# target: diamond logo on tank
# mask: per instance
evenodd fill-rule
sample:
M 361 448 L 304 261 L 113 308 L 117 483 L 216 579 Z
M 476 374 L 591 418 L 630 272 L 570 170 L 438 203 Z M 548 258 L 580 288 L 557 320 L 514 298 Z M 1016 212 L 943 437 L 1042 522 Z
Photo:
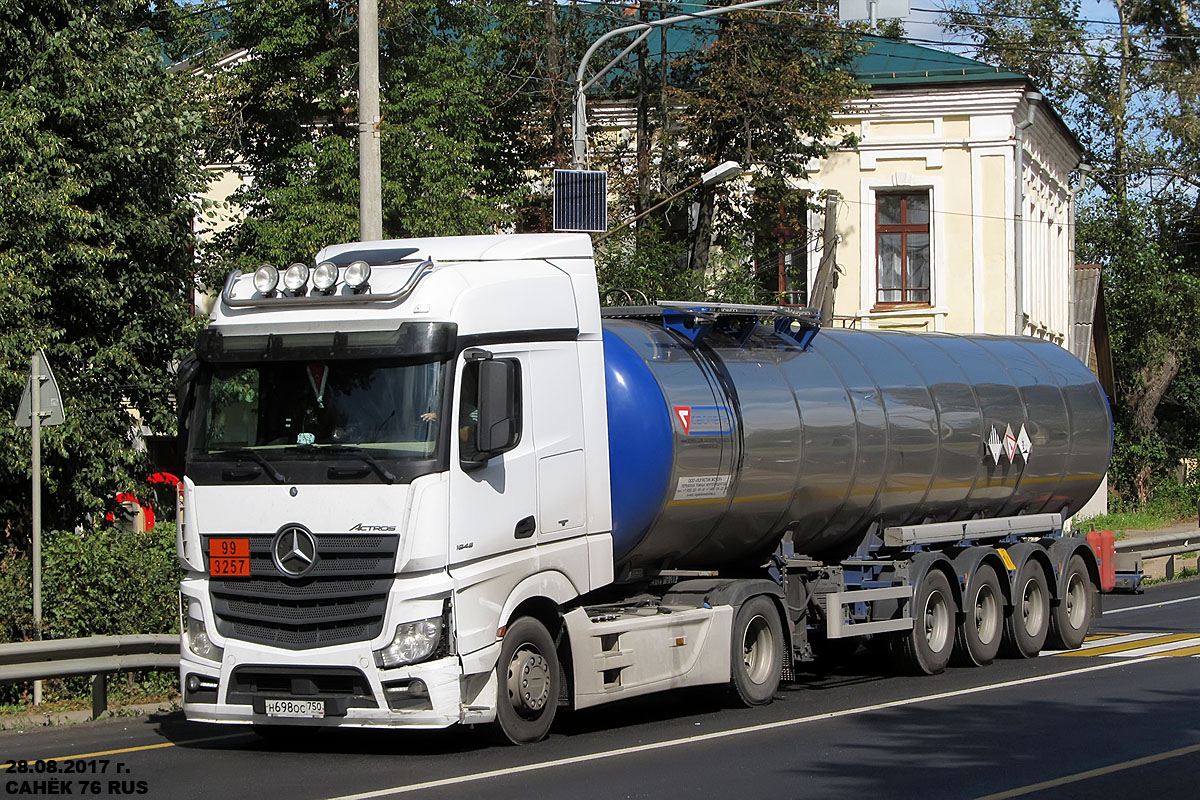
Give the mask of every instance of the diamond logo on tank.
M 994 464 L 999 465 L 1005 460 L 1012 464 L 1016 463 L 1018 454 L 1024 463 L 1028 463 L 1033 447 L 1033 443 L 1024 424 L 1020 426 L 1019 432 L 1014 433 L 1011 424 L 1005 424 L 1005 433 L 1001 435 L 996 425 L 992 425 L 985 441 L 985 456 L 989 456 Z
M 297 578 L 305 576 L 315 568 L 318 559 L 317 552 L 317 545 L 315 537 L 308 529 L 299 525 L 288 525 L 279 530 L 272 543 L 272 560 L 281 573 L 288 577 Z

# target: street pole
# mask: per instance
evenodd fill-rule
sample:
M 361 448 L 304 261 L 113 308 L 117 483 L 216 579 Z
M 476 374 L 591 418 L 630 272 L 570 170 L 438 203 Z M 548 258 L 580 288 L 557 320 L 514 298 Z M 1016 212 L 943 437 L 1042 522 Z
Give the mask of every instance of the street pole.
M 382 220 L 379 75 L 379 44 L 377 0 L 360 0 L 358 26 L 359 62 L 359 120 L 360 198 L 360 242 L 383 239 Z
M 31 465 L 32 479 L 32 580 L 34 633 L 37 640 L 42 639 L 41 568 L 41 504 L 40 481 L 41 473 L 40 446 L 41 408 L 40 401 L 41 385 L 43 378 L 39 355 L 40 351 L 35 350 L 31 360 L 31 423 L 32 445 Z M 43 685 L 41 680 L 35 680 L 34 685 L 34 705 L 41 705 Z
M 575 79 L 572 125 L 572 169 L 579 170 L 586 169 L 587 157 L 587 142 L 586 91 L 590 88 L 612 68 L 637 48 L 650 34 L 654 29 L 702 18 L 727 14 L 735 11 L 748 10 L 776 4 L 784 0 L 752 0 L 752 1 L 644 22 L 615 29 L 604 34 L 594 41 L 581 60 Z M 587 64 L 596 51 L 607 41 L 617 36 L 631 33 L 642 34 L 589 80 L 585 80 Z

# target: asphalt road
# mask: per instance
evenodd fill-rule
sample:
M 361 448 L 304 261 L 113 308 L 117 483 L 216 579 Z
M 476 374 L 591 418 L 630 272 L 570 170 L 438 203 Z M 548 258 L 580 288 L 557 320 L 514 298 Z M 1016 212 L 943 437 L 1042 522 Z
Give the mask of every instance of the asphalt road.
M 561 717 L 548 740 L 529 748 L 498 747 L 471 730 L 428 732 L 327 731 L 290 742 L 268 742 L 242 729 L 188 723 L 177 713 L 0 735 L 4 796 L 27 796 L 34 790 L 69 789 L 72 796 L 182 798 L 309 798 L 386 797 L 453 798 L 485 795 L 489 798 L 826 798 L 875 796 L 928 798 L 1152 796 L 1156 798 L 1195 797 L 1200 766 L 1200 581 L 1151 588 L 1142 596 L 1110 596 L 1084 652 L 1019 661 L 1001 660 L 984 669 L 953 669 L 932 678 L 896 677 L 883 658 L 861 651 L 850 668 L 805 674 L 800 682 L 783 688 L 772 706 L 754 709 L 732 709 L 717 690 L 684 690 Z M 7 760 L 53 759 L 61 772 L 70 757 L 103 774 L 19 774 Z

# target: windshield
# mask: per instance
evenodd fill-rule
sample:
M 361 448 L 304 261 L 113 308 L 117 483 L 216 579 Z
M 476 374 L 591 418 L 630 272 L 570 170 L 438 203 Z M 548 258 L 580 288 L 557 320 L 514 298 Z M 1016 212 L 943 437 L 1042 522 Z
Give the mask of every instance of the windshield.
M 203 460 L 225 456 L 247 457 L 246 451 L 273 461 L 279 458 L 346 457 L 344 453 L 364 453 L 376 459 L 422 460 L 436 458 L 444 362 L 415 363 L 396 359 L 368 359 L 360 360 L 295 361 L 254 364 L 209 364 L 201 377 L 197 392 L 191 458 Z

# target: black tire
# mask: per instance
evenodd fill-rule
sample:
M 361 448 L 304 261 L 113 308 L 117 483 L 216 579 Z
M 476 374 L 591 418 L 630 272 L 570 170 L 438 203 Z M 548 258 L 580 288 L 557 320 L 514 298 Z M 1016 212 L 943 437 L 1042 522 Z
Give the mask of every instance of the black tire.
M 962 604 L 962 618 L 957 628 L 954 652 L 952 662 L 964 666 L 984 666 L 991 663 L 999 652 L 1004 628 L 1004 599 L 999 578 L 993 566 L 985 563 L 979 565 L 968 581 Z
M 1070 650 L 1079 648 L 1085 640 L 1092 616 L 1095 595 L 1098 590 L 1092 581 L 1082 557 L 1077 552 L 1068 560 L 1063 577 L 1063 593 L 1052 610 L 1047 646 L 1052 649 Z
M 1042 567 L 1036 560 L 1031 558 L 1022 565 L 1012 591 L 1012 605 L 1007 611 L 1001 651 L 1006 656 L 1016 658 L 1035 658 L 1046 643 L 1050 623 L 1050 594 L 1045 573 Z
M 736 699 L 746 707 L 770 704 L 781 680 L 785 642 L 777 606 L 767 597 L 759 595 L 742 604 L 735 618 L 731 642 L 731 689 Z
M 491 728 L 497 741 L 519 745 L 535 743 L 546 736 L 555 717 L 560 689 L 560 670 L 554 642 L 543 623 L 531 617 L 521 617 L 507 627 L 496 669 L 498 682 L 497 719 Z
M 957 609 L 949 581 L 940 569 L 930 569 L 922 579 L 914 595 L 912 606 L 913 630 L 899 634 L 894 641 L 893 652 L 901 670 L 913 675 L 930 675 L 942 672 L 948 664 L 954 649 Z

